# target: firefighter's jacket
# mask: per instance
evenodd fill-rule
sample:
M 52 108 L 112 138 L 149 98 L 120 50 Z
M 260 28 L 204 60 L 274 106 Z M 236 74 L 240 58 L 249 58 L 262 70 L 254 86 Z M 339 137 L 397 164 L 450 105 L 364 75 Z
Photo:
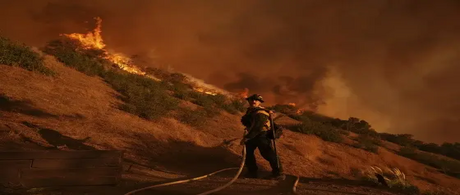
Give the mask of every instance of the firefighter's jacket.
M 245 126 L 248 132 L 245 136 L 245 138 L 249 140 L 250 139 L 254 138 L 259 135 L 270 130 L 270 114 L 267 110 L 262 107 L 249 107 L 246 112 L 246 113 L 241 119 L 242 124 Z

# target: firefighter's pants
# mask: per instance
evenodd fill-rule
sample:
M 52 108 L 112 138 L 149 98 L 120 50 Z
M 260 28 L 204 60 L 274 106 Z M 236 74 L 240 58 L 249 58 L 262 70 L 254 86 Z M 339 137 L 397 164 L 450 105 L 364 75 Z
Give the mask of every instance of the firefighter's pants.
M 249 172 L 253 173 L 257 172 L 258 168 L 256 161 L 255 155 L 254 153 L 256 148 L 258 148 L 260 153 L 263 158 L 269 162 L 272 169 L 272 173 L 275 175 L 279 175 L 282 171 L 281 163 L 278 165 L 280 165 L 278 168 L 277 161 L 277 157 L 275 151 L 274 152 L 272 141 L 267 137 L 266 133 L 262 133 L 256 137 L 246 142 L 246 159 L 245 164 Z

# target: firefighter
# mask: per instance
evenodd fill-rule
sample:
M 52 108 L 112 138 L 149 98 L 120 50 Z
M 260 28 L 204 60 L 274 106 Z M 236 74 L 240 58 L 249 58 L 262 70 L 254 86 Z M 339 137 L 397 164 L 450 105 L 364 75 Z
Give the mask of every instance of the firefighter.
M 271 141 L 267 132 L 271 129 L 270 117 L 270 112 L 260 105 L 264 102 L 264 101 L 261 95 L 255 94 L 246 99 L 250 105 L 247 109 L 246 113 L 241 119 L 242 124 L 246 127 L 247 133 L 241 141 L 241 145 L 246 144 L 246 159 L 245 164 L 248 171 L 245 176 L 249 178 L 258 178 L 258 168 L 254 152 L 258 148 L 260 153 L 264 159 L 268 161 L 272 169 L 272 173 L 271 178 L 280 180 L 284 180 L 285 176 L 282 171 L 281 164 L 277 162 L 279 162 Z

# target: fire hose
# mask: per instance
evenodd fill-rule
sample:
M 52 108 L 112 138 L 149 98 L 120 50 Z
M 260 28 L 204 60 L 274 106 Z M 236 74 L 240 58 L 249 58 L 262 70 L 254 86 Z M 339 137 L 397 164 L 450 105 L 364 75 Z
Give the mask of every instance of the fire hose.
M 238 169 L 238 171 L 236 175 L 229 182 L 224 185 L 214 189 L 198 194 L 199 195 L 206 195 L 217 192 L 229 186 L 235 182 L 240 175 L 243 169 L 245 161 L 246 152 L 246 148 L 243 144 L 243 158 L 240 167 L 235 167 L 222 169 L 205 175 L 189 179 L 180 180 L 176 181 L 158 184 L 131 191 L 131 192 L 126 193 L 125 195 L 131 195 L 141 191 L 158 187 L 166 186 L 184 183 L 200 180 L 216 174 L 222 172 L 230 170 Z M 299 181 L 299 177 L 297 176 L 296 180 L 293 186 L 292 190 L 295 194 L 296 190 L 296 187 Z
M 198 194 L 199 195 L 207 195 L 221 190 L 229 186 L 237 180 L 237 179 L 240 175 L 244 167 L 245 162 L 246 158 L 246 147 L 243 143 L 243 148 L 242 155 L 243 157 L 241 162 L 240 167 L 234 167 L 222 169 L 205 175 L 189 179 L 180 180 L 176 181 L 158 184 L 131 191 L 131 192 L 126 193 L 125 195 L 131 195 L 138 192 L 153 188 L 172 185 L 177 184 L 186 183 L 188 182 L 200 180 L 216 174 L 222 172 L 230 170 L 238 169 L 238 171 L 236 175 L 229 182 L 224 185 L 214 189 Z M 243 138 L 246 134 L 246 131 L 245 129 L 243 136 Z
M 188 182 L 200 180 L 216 174 L 222 172 L 230 170 L 239 169 L 237 173 L 233 178 L 233 179 L 224 185 L 214 189 L 198 194 L 199 195 L 207 195 L 221 190 L 231 185 L 238 178 L 241 173 L 244 166 L 246 153 L 246 148 L 243 144 L 243 159 L 241 163 L 240 167 L 235 167 L 222 169 L 205 175 L 189 179 L 180 180 L 176 181 L 158 184 L 139 189 L 127 193 L 124 195 L 131 195 L 138 192 L 153 188 L 172 185 L 177 184 L 186 183 Z
M 241 167 L 234 167 L 222 169 L 208 174 L 193 178 L 164 183 L 152 185 L 153 186 L 149 186 L 135 190 L 129 192 L 124 195 L 131 195 L 141 191 L 158 187 L 166 186 L 184 183 L 200 180 L 216 174 L 222 172 L 230 170 L 238 169 L 238 171 L 236 175 L 228 182 L 224 185 L 214 189 L 198 194 L 196 195 L 206 195 L 217 192 L 229 186 L 235 182 L 238 178 L 243 170 L 246 158 L 246 147 L 244 143 L 243 146 L 242 156 L 243 156 L 240 166 Z M 292 192 L 296 193 L 296 187 L 299 181 L 298 175 L 292 189 Z M 277 156 L 277 163 L 279 167 L 279 160 Z M 273 120 L 270 119 L 272 126 L 273 128 Z M 245 129 L 243 137 L 247 134 Z M 276 154 L 276 145 L 274 145 L 275 151 Z M 273 136 L 275 136 L 275 132 L 273 130 Z M 273 142 L 275 142 L 274 140 L 273 138 Z

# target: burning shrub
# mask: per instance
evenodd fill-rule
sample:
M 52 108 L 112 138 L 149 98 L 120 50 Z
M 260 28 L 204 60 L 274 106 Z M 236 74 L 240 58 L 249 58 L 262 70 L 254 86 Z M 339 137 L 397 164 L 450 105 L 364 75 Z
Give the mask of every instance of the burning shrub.
M 125 104 L 119 107 L 120 109 L 147 119 L 157 119 L 178 107 L 178 101 L 167 94 L 167 90 L 161 83 L 141 75 L 120 71 L 112 67 L 113 63 L 107 60 L 105 55 L 105 51 L 95 48 L 84 48 L 77 40 L 71 40 L 63 39 L 50 42 L 44 49 L 44 51 L 54 56 L 66 65 L 74 68 L 79 71 L 91 76 L 100 76 L 117 91 L 122 94 L 121 98 Z
M 171 110 L 178 108 L 179 101 L 176 98 L 190 101 L 203 107 L 206 117 L 214 116 L 220 113 L 220 108 L 225 107 L 226 97 L 217 95 L 215 96 L 197 92 L 187 81 L 188 77 L 181 73 L 173 73 L 155 68 L 145 68 L 141 69 L 133 64 L 133 60 L 122 53 L 108 52 L 101 36 L 101 26 L 102 20 L 96 17 L 96 26 L 93 31 L 83 34 L 76 33 L 68 34 L 62 34 L 63 38 L 49 43 L 44 49 L 47 53 L 54 55 L 63 63 L 89 75 L 97 75 L 102 77 L 115 89 L 122 94 L 122 99 L 125 103 L 121 109 L 148 119 L 152 119 L 157 118 Z M 120 69 L 130 73 L 121 73 Z M 172 92 L 173 98 L 168 94 Z
M 57 74 L 55 72 L 45 66 L 43 59 L 39 54 L 35 52 L 29 47 L 25 45 L 14 42 L 7 38 L 0 37 L 0 64 L 3 64 L 13 66 L 18 66 L 30 71 L 35 71 L 50 76 Z
M 56 57 L 59 61 L 66 65 L 86 74 L 90 76 L 102 76 L 105 72 L 104 64 L 108 64 L 110 62 L 102 60 L 102 51 L 94 49 L 91 50 L 87 49 L 81 49 L 81 44 L 77 41 L 73 40 L 62 39 L 58 40 L 55 40 L 48 43 L 43 50 L 45 52 Z

